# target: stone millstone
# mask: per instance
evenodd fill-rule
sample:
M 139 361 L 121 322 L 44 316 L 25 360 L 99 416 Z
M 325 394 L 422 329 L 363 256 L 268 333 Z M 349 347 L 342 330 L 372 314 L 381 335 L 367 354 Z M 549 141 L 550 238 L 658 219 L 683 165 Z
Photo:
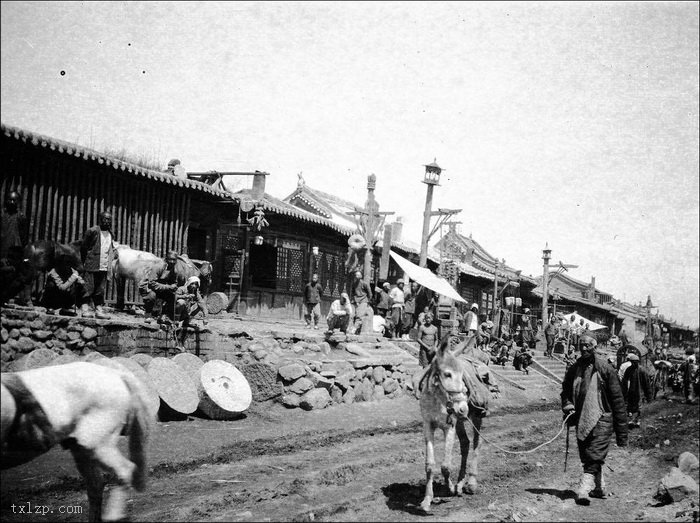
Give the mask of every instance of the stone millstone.
M 57 357 L 50 362 L 48 366 L 53 366 L 65 364 L 80 361 L 80 359 L 77 355 L 73 354 L 62 354 Z
M 171 359 L 191 378 L 192 382 L 196 387 L 199 380 L 199 372 L 204 363 L 200 358 L 193 354 L 189 353 L 179 353 Z
M 160 407 L 160 397 L 156 389 L 152 379 L 148 373 L 144 368 L 131 358 L 120 357 L 111 358 L 112 360 L 122 365 L 127 369 L 141 382 L 145 396 L 146 405 L 151 416 L 155 418 Z
M 20 358 L 14 362 L 12 364 L 11 370 L 14 372 L 28 370 L 48 366 L 50 365 L 52 361 L 58 357 L 56 353 L 49 349 L 43 348 L 39 348 Z
M 146 368 L 153 358 L 150 355 L 142 353 L 140 353 L 132 356 L 129 358 L 135 361 L 143 367 Z
M 229 301 L 228 297 L 225 293 L 221 292 L 213 292 L 207 296 L 206 301 L 207 310 L 211 314 L 217 314 L 228 307 Z
M 146 369 L 153 382 L 155 387 L 164 403 L 174 411 L 183 414 L 191 414 L 196 410 L 199 400 L 196 388 L 187 374 L 173 361 L 162 357 L 156 357 L 151 360 Z
M 221 360 L 213 360 L 204 364 L 200 370 L 200 377 L 197 389 L 199 396 L 199 409 L 212 419 L 228 419 L 234 417 L 248 408 L 252 401 L 252 391 L 244 375 L 231 364 Z
M 82 358 L 82 361 L 90 362 L 94 362 L 97 360 L 106 358 L 104 355 L 98 352 L 94 351 L 95 352 L 91 352 Z

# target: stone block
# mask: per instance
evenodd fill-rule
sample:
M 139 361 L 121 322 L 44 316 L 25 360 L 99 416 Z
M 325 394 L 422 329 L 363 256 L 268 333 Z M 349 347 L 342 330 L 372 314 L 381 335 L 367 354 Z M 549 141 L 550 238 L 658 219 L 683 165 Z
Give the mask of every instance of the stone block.
M 330 396 L 332 401 L 337 404 L 341 403 L 343 400 L 343 390 L 339 387 L 334 384 L 331 388 L 330 391 Z
M 278 372 L 282 378 L 286 381 L 293 381 L 305 375 L 305 370 L 302 365 L 296 363 L 292 363 L 294 364 L 285 365 L 279 368 Z
M 293 394 L 285 394 L 281 399 L 281 403 L 286 407 L 290 408 L 294 408 L 299 407 L 300 403 L 300 396 L 292 393 Z
M 259 361 L 263 360 L 268 354 L 266 350 L 264 349 L 257 349 L 253 354 L 254 358 Z
M 355 400 L 355 393 L 353 389 L 351 388 L 346 391 L 343 395 L 343 402 L 346 404 L 352 404 Z
M 32 334 L 35 340 L 40 341 L 42 342 L 47 340 L 53 336 L 53 332 L 46 330 L 35 330 Z
M 324 408 L 331 402 L 331 397 L 327 389 L 321 388 L 316 388 L 305 393 L 300 399 L 300 407 L 306 410 L 315 410 Z
M 9 337 L 12 339 L 17 339 L 20 337 L 20 333 L 19 329 L 15 328 L 12 328 L 9 332 Z
M 35 349 L 37 345 L 32 339 L 28 337 L 22 336 L 16 342 L 16 347 L 17 351 L 24 353 L 28 353 Z
M 384 381 L 385 377 L 385 371 L 384 367 L 381 366 L 373 367 L 372 376 L 375 384 L 380 385 Z
M 697 456 L 690 452 L 684 452 L 678 456 L 678 467 L 682 473 L 689 475 L 697 473 L 699 464 Z
M 351 371 L 346 371 L 339 375 L 335 377 L 335 382 L 344 392 L 350 388 L 350 383 L 355 377 L 355 373 Z
M 374 385 L 373 390 L 372 399 L 375 400 L 379 400 L 384 399 L 385 395 L 385 393 L 384 389 L 382 385 Z
M 31 329 L 28 327 L 23 327 L 19 329 L 19 332 L 21 336 L 27 337 L 31 336 Z
M 317 373 L 313 372 L 307 375 L 312 382 L 315 388 L 324 388 L 329 391 L 330 391 L 335 381 L 328 379 Z
M 257 402 L 269 400 L 279 396 L 283 393 L 283 388 L 281 383 L 277 382 L 277 372 L 274 367 L 263 363 L 254 363 L 246 365 L 241 365 L 238 367 L 247 380 L 251 388 L 253 400 Z
M 0 329 L 0 339 L 2 343 L 6 343 L 8 341 L 9 337 L 9 333 L 4 327 Z
M 386 378 L 388 379 L 385 379 L 382 385 L 384 390 L 386 394 L 390 394 L 399 389 L 399 383 L 396 379 L 390 378 Z
M 370 358 L 370 353 L 364 347 L 357 343 L 346 343 L 343 348 L 348 352 L 362 358 Z
M 96 339 L 98 335 L 97 331 L 91 327 L 85 327 L 82 332 L 82 338 L 86 341 L 90 341 Z
M 292 383 L 288 388 L 289 391 L 297 394 L 302 394 L 314 388 L 313 382 L 309 379 L 305 377 L 298 378 L 294 383 Z
M 34 330 L 37 330 L 44 329 L 45 325 L 44 322 L 38 319 L 34 319 L 36 320 L 31 321 L 28 323 L 28 327 Z
M 691 499 L 697 499 L 698 493 L 698 485 L 693 478 L 682 472 L 679 468 L 673 467 L 667 475 L 663 477 L 658 488 L 658 494 L 663 496 L 667 495 L 675 502 L 681 501 L 687 497 L 691 497 Z

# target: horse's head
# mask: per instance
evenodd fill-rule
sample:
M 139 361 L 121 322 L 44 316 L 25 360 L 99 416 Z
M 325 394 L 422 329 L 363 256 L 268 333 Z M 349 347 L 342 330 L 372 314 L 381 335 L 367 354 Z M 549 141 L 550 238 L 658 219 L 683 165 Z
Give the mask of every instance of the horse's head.
M 443 339 L 434 359 L 432 363 L 433 369 L 433 377 L 435 386 L 443 391 L 446 397 L 446 401 L 448 412 L 453 411 L 459 418 L 465 418 L 468 414 L 469 410 L 468 403 L 468 391 L 463 377 L 464 373 L 463 363 L 457 357 L 460 351 L 452 348 L 451 336 L 447 335 Z M 465 345 L 469 342 L 464 342 Z

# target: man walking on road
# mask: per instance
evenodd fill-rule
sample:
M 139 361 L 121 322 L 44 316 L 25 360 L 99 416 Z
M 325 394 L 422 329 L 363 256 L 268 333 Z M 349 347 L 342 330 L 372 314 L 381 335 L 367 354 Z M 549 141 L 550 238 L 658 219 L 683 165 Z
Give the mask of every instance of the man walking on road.
M 307 328 L 311 328 L 312 324 L 311 322 L 313 317 L 313 328 L 318 330 L 318 323 L 320 318 L 321 312 L 320 308 L 321 294 L 323 290 L 322 286 L 318 281 L 318 274 L 313 274 L 310 282 L 306 286 L 304 292 L 304 300 L 306 308 L 305 318 Z
M 596 341 L 590 337 L 581 337 L 581 356 L 567 371 L 563 382 L 561 395 L 563 412 L 565 416 L 572 414 L 568 421 L 569 426 L 574 426 L 579 452 L 579 456 L 583 466 L 583 475 L 576 491 L 576 504 L 587 505 L 591 502 L 588 497 L 605 498 L 603 467 L 607 454 L 611 436 L 615 431 L 617 446 L 627 447 L 628 431 L 626 420 L 625 404 L 619 380 L 612 366 L 601 356 L 595 356 Z

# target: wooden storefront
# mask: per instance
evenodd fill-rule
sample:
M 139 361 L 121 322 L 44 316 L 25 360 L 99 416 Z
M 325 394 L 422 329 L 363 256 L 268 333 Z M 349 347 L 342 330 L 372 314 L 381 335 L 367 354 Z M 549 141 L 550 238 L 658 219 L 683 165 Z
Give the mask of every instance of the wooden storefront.
M 115 240 L 132 248 L 147 251 L 162 257 L 169 248 L 187 254 L 190 208 L 193 196 L 211 202 L 228 198 L 227 194 L 200 182 L 175 178 L 169 174 L 148 170 L 73 144 L 3 125 L 2 136 L 0 202 L 11 189 L 18 191 L 22 199 L 20 208 L 29 220 L 29 241 L 48 240 L 67 243 L 81 239 L 87 229 L 97 224 L 98 214 L 104 210 L 111 212 L 113 219 L 113 233 Z M 134 284 L 127 286 L 126 303 L 140 301 Z M 116 291 L 109 281 L 107 302 L 116 301 Z

